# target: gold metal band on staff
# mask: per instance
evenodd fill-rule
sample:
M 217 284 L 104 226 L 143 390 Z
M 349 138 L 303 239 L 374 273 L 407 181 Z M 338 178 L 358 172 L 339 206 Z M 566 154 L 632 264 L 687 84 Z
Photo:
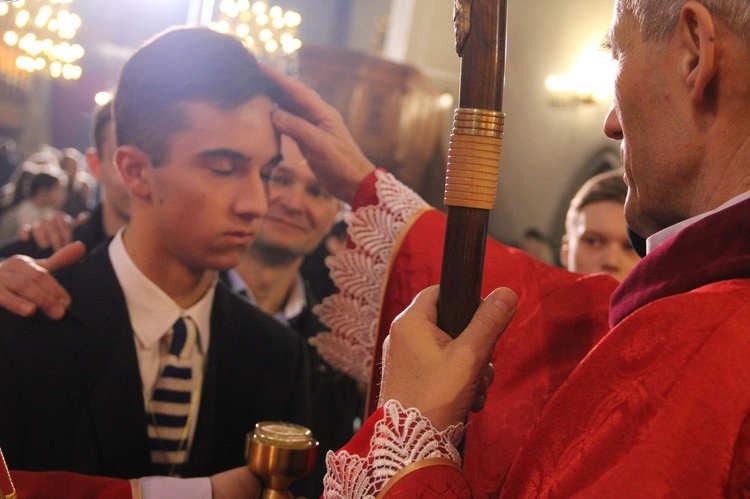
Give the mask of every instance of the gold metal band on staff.
M 491 210 L 495 203 L 505 117 L 504 113 L 490 110 L 459 108 L 454 112 L 453 131 L 450 138 L 446 177 L 444 205 L 455 206 Z

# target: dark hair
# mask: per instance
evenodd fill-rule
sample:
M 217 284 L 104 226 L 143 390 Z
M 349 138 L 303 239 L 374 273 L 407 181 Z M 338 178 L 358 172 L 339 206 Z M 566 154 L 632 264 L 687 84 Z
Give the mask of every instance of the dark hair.
M 95 147 L 97 155 L 101 158 L 106 131 L 113 121 L 112 110 L 112 102 L 110 101 L 103 105 L 99 106 L 94 110 L 91 131 L 91 142 Z
M 60 177 L 46 172 L 41 172 L 34 175 L 29 184 L 29 197 L 32 197 L 41 191 L 50 189 L 61 183 Z
M 171 135 L 185 128 L 185 118 L 182 104 L 192 102 L 206 102 L 225 110 L 233 109 L 259 95 L 266 95 L 275 100 L 278 90 L 276 84 L 261 71 L 256 60 L 238 38 L 201 27 L 181 27 L 168 30 L 151 39 L 138 49 L 125 64 L 121 72 L 114 99 L 114 113 L 118 146 L 131 145 L 138 147 L 149 156 L 155 167 L 166 161 Z

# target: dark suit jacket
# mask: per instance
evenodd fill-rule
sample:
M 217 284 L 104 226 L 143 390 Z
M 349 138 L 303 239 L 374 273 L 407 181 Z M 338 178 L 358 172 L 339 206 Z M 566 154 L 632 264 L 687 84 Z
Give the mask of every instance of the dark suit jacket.
M 335 369 L 322 358 L 314 347 L 308 343 L 308 352 L 310 359 L 312 398 L 312 422 L 310 428 L 314 436 L 320 443 L 314 468 L 311 474 L 313 487 L 313 497 L 321 497 L 323 490 L 323 478 L 326 474 L 325 455 L 329 450 L 336 451 L 345 445 L 354 434 L 355 419 L 364 417 L 364 395 L 360 393 L 355 380 Z M 305 279 L 305 289 L 307 304 L 300 314 L 290 321 L 290 327 L 307 340 L 326 329 L 311 309 L 319 302 L 315 296 L 308 281 Z
M 72 306 L 62 321 L 54 322 L 39 314 L 28 320 L 0 311 L 0 441 L 8 462 L 16 469 L 37 470 L 65 470 L 119 477 L 138 477 L 152 474 L 147 439 L 147 423 L 134 341 L 125 301 L 104 245 L 90 254 L 84 262 L 57 275 L 72 297 Z M 309 379 L 305 345 L 297 335 L 231 293 L 221 282 L 217 288 L 212 310 L 211 333 L 198 419 L 186 476 L 204 476 L 244 464 L 244 437 L 261 420 L 281 420 L 309 424 Z

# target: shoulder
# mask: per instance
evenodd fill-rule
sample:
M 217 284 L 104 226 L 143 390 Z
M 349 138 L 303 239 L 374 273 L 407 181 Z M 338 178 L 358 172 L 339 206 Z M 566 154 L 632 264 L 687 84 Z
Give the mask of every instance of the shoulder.
M 87 248 L 87 252 L 83 258 L 75 264 L 59 270 L 53 274 L 61 281 L 69 281 L 75 277 L 89 275 L 93 278 L 95 276 L 100 276 L 94 280 L 99 281 L 107 278 L 110 272 L 114 277 L 114 272 L 108 250 L 108 244 L 102 244 L 92 249 Z M 86 284 L 79 281 L 77 284 Z
M 626 320 L 664 321 L 681 322 L 704 329 L 708 326 L 715 325 L 747 319 L 750 314 L 750 279 L 733 279 L 708 284 L 684 293 L 677 294 L 655 300 L 634 311 Z

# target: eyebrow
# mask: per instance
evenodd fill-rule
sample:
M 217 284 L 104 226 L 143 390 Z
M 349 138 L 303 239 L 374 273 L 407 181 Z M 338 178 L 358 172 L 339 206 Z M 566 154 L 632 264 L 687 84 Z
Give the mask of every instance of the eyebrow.
M 215 149 L 198 152 L 198 156 L 206 158 L 214 158 L 218 157 L 249 161 L 251 158 L 235 150 L 229 149 L 219 148 L 221 149 Z
M 252 161 L 252 158 L 235 150 L 231 149 L 220 148 L 199 152 L 198 156 L 205 158 L 226 158 L 248 162 Z M 267 162 L 264 166 L 277 166 L 282 159 L 281 154 L 278 154 Z

